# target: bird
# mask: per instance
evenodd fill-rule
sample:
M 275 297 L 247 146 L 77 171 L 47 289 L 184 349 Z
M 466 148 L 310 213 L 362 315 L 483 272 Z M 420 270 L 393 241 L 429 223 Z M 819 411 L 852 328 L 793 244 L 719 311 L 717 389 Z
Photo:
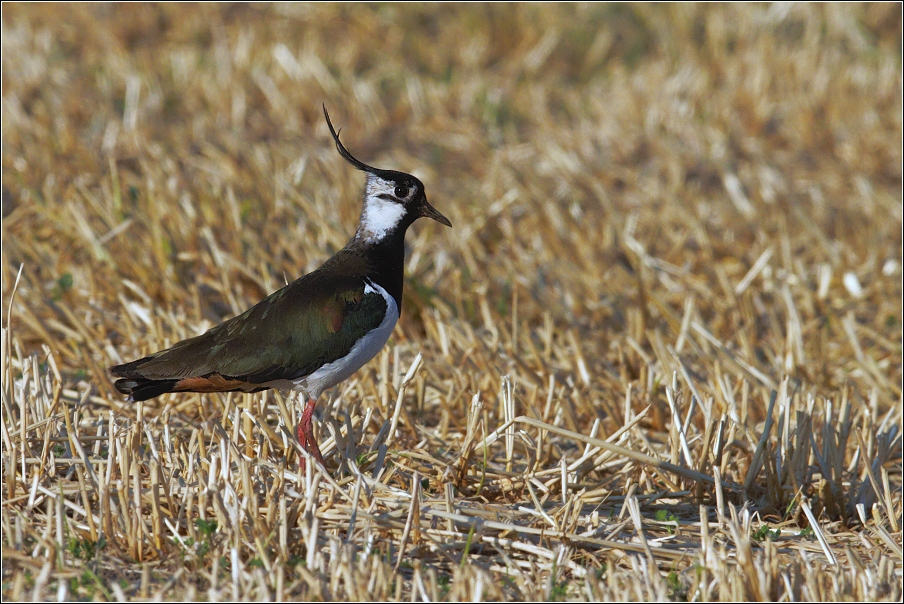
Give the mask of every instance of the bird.
M 409 173 L 372 167 L 355 158 L 343 145 L 324 105 L 323 114 L 340 156 L 365 175 L 363 205 L 357 230 L 347 245 L 313 271 L 279 289 L 244 312 L 195 337 L 189 338 L 148 356 L 110 368 L 116 389 L 133 402 L 148 400 L 170 392 L 258 392 L 269 388 L 300 391 L 307 400 L 295 434 L 303 448 L 325 469 L 324 460 L 314 435 L 312 420 L 317 400 L 323 391 L 349 378 L 384 347 L 401 314 L 404 270 L 404 238 L 409 225 L 424 216 L 451 228 L 452 223 L 428 202 L 423 182 Z M 304 456 L 300 456 L 300 467 L 304 470 Z

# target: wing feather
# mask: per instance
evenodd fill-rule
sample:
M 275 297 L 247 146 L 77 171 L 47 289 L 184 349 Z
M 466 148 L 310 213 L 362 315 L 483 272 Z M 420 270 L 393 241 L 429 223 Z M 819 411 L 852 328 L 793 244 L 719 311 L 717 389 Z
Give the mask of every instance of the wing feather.
M 324 364 L 342 358 L 361 336 L 379 325 L 386 313 L 386 301 L 378 293 L 365 293 L 365 282 L 362 277 L 337 275 L 318 269 L 279 290 L 238 316 L 212 328 L 202 335 L 182 341 L 169 348 L 139 360 L 112 368 L 113 374 L 123 378 L 160 380 L 194 378 L 217 374 L 227 380 L 238 380 L 251 384 L 261 384 L 276 380 L 294 380 L 308 375 Z

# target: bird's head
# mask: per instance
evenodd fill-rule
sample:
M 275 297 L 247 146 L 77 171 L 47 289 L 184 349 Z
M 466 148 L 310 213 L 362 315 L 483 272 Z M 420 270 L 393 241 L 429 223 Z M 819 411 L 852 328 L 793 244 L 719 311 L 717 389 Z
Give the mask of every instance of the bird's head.
M 431 218 L 451 228 L 451 222 L 427 202 L 423 183 L 413 175 L 397 171 L 379 169 L 368 165 L 353 157 L 340 141 L 338 132 L 334 128 L 324 105 L 324 114 L 330 131 L 340 154 L 352 165 L 366 174 L 366 183 L 364 204 L 361 221 L 357 236 L 362 237 L 369 242 L 377 242 L 400 227 L 405 228 L 418 218 L 423 217 Z

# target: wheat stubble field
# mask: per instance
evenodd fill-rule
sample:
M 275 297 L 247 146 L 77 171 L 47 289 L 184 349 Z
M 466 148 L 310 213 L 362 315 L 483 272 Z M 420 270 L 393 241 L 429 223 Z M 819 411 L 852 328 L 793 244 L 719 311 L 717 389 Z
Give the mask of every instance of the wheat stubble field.
M 902 20 L 899 6 L 255 6 L 4 5 L 2 20 L 2 592 L 4 600 L 649 600 L 900 600 L 902 596 Z M 416 173 L 453 230 L 420 221 L 409 231 L 403 315 L 386 349 L 354 377 L 323 396 L 317 429 L 330 471 L 299 474 L 293 430 L 301 408 L 294 394 L 169 395 L 135 406 L 114 392 L 106 368 L 200 333 L 318 265 L 345 244 L 358 221 L 363 179 L 338 156 L 321 117 L 325 102 L 350 151 L 370 164 Z

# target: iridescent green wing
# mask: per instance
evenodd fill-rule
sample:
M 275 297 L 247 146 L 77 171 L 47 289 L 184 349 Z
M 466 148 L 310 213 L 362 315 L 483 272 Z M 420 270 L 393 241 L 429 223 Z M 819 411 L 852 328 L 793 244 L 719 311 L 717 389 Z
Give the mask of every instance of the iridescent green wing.
M 321 366 L 345 356 L 362 336 L 379 326 L 386 314 L 387 302 L 381 294 L 366 287 L 362 277 L 330 276 L 321 271 L 315 271 L 279 290 L 242 314 L 211 329 L 200 336 L 183 341 L 168 349 L 129 364 L 137 377 L 160 379 L 198 377 L 214 374 L 252 384 L 259 384 L 281 379 L 294 380 L 308 375 Z

